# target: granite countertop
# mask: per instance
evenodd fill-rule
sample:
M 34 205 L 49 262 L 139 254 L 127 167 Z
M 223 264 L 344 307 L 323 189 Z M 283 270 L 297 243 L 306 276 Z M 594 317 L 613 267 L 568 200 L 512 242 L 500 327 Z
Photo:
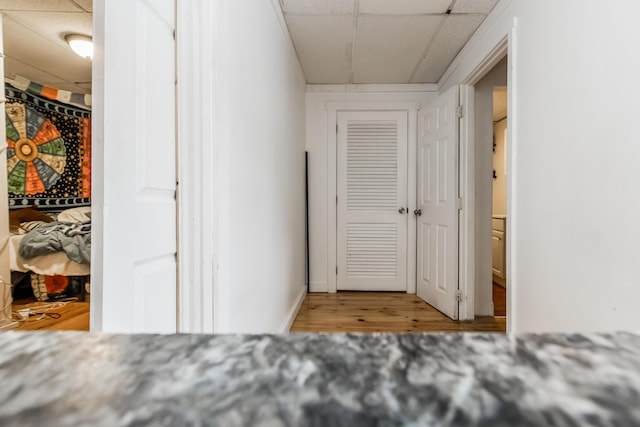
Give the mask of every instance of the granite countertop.
M 640 426 L 640 336 L 627 333 L 574 335 L 432 334 L 397 334 L 179 335 L 110 335 L 64 332 L 19 333 L 0 333 L 0 426 L 200 426 L 204 425 L 293 426 L 447 425 L 466 426 Z

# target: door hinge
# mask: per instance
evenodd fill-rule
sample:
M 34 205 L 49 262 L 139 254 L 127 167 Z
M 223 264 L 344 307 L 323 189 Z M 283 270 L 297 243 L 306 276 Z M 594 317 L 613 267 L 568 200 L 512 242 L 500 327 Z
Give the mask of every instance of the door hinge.
M 464 116 L 464 107 L 461 105 L 460 105 L 456 107 L 456 117 L 459 118 L 463 118 Z
M 338 273 L 338 268 L 336 265 L 336 276 Z
M 336 204 L 338 204 L 338 196 L 336 196 Z
M 336 124 L 336 134 L 338 134 L 338 124 Z
M 456 209 L 458 210 L 462 210 L 463 206 L 463 202 L 461 198 L 457 198 L 456 201 Z
M 461 302 L 462 300 L 462 292 L 461 290 L 457 290 L 456 295 L 456 300 L 457 302 Z

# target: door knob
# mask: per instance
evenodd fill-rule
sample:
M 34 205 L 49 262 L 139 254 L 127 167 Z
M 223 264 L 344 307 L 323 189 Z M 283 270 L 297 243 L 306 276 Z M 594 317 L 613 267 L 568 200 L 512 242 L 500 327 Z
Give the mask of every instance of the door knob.
M 422 212 L 421 213 L 421 209 L 418 209 L 414 210 L 414 215 L 419 216 L 421 216 Z
M 405 213 L 405 209 L 406 208 L 403 207 L 399 208 L 398 212 L 401 214 L 404 214 Z

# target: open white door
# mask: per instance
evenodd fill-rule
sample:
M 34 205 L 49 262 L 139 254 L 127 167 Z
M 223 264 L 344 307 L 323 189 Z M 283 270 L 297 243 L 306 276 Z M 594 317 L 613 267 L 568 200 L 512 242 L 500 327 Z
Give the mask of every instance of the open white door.
M 418 196 L 417 207 L 417 295 L 431 305 L 453 319 L 458 319 L 458 158 L 458 126 L 457 107 L 459 103 L 459 87 L 454 86 L 433 102 L 418 112 Z
M 175 332 L 177 323 L 176 248 L 176 199 L 175 64 L 175 0 L 111 0 L 95 2 L 94 19 L 94 36 L 97 48 L 94 64 L 93 215 L 94 239 L 92 265 L 92 330 L 112 332 Z
M 405 291 L 407 284 L 407 171 L 407 111 L 387 111 L 383 112 L 338 112 L 337 189 L 338 198 L 337 221 L 337 290 L 384 291 Z

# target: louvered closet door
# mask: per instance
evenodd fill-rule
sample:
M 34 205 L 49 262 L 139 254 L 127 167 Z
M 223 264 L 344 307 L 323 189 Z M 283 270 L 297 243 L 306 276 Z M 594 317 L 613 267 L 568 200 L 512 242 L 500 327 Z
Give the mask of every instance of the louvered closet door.
M 338 139 L 337 180 L 338 188 L 337 221 L 337 251 L 338 261 L 337 290 L 406 291 L 407 221 L 407 112 L 338 112 Z

